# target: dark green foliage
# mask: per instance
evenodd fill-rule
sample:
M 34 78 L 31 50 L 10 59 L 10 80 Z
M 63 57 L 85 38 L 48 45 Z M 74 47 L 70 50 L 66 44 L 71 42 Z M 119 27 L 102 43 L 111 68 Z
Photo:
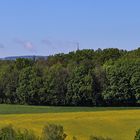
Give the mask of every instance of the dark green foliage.
M 15 131 L 11 125 L 4 127 L 0 129 L 0 140 L 15 140 L 16 136 L 16 132 Z
M 140 140 L 140 130 L 139 128 L 136 132 L 136 134 L 134 140 Z
M 10 125 L 7 126 L 0 129 L 0 140 L 39 140 L 39 138 L 37 138 L 33 132 L 28 130 L 19 131 L 21 130 L 19 130 L 17 131 Z
M 24 104 L 40 104 L 40 92 L 42 91 L 40 91 L 43 85 L 41 84 L 43 84 L 40 73 L 36 68 L 32 67 L 27 67 L 23 69 L 22 69 L 19 75 L 19 80 L 16 92 L 17 95 L 19 100 L 19 103 Z
M 113 140 L 110 138 L 98 137 L 94 136 L 90 136 L 90 139 L 88 140 Z
M 65 68 L 60 64 L 56 64 L 52 66 L 48 69 L 47 68 L 45 74 L 43 78 L 44 78 L 44 93 L 41 98 L 41 100 L 42 104 L 51 105 L 65 105 L 66 100 L 67 86 L 68 76 L 69 74 L 67 69 Z
M 64 130 L 62 126 L 61 125 L 49 124 L 47 125 L 43 128 L 43 131 L 41 140 L 65 140 L 67 136 L 64 132 Z
M 15 62 L 15 68 L 19 70 L 23 70 L 21 69 L 31 66 L 33 66 L 34 63 L 35 62 L 29 59 L 18 58 Z
M 73 140 L 78 140 L 74 135 L 72 139 Z
M 31 131 L 25 129 L 25 130 L 22 131 L 20 130 L 17 131 L 16 134 L 15 140 L 39 140 L 39 137 L 38 137 Z
M 117 61 L 112 65 L 106 67 L 106 75 L 108 80 L 107 83 L 107 87 L 103 94 L 104 99 L 108 105 L 122 105 L 122 104 L 126 106 L 130 105 L 134 105 L 139 102 L 140 86 L 140 72 L 140 59 L 131 59 L 131 61 L 128 59 L 124 59 L 126 60 L 119 59 L 121 60 Z
M 66 100 L 67 98 L 67 104 L 70 105 L 92 105 L 96 104 L 94 102 L 94 96 L 93 83 L 93 79 L 91 73 L 87 71 L 85 67 L 79 66 L 80 67 L 76 67 L 71 73 L 68 84 L 68 88 L 67 95 Z
M 64 131 L 63 126 L 59 125 L 51 124 L 46 125 L 43 129 L 42 134 L 41 136 L 36 136 L 34 132 L 31 131 L 26 129 L 21 131 L 22 130 L 18 130 L 14 129 L 11 125 L 9 125 L 0 129 L 0 140 L 65 140 L 67 136 Z M 90 136 L 89 140 L 112 140 L 111 138 L 107 138 L 92 136 Z M 140 131 L 139 129 L 136 133 L 135 139 L 133 140 L 140 140 Z M 78 140 L 75 136 L 71 139 L 74 140 Z
M 71 52 L 68 54 L 57 54 L 53 56 L 49 56 L 47 60 L 43 59 L 36 60 L 22 59 L 18 59 L 15 61 L 0 61 L 0 103 L 20 104 L 41 105 L 53 105 L 70 106 L 68 105 L 77 106 L 139 106 L 140 104 L 140 49 L 132 51 L 128 51 L 110 48 L 103 50 L 99 49 L 95 51 L 93 50 L 79 50 L 75 52 Z

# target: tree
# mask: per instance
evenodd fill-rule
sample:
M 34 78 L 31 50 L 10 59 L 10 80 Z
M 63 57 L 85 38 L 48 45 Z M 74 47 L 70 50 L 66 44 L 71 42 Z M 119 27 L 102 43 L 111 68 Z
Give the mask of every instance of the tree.
M 18 71 L 15 69 L 13 64 L 8 64 L 10 65 L 6 67 L 2 70 L 0 78 L 0 82 L 1 98 L 1 102 L 4 103 L 17 103 L 16 88 L 17 88 L 18 80 Z
M 40 73 L 36 68 L 31 67 L 27 67 L 25 68 L 20 72 L 19 79 L 19 84 L 17 88 L 17 91 L 16 92 L 20 103 L 23 104 L 40 104 L 40 97 L 41 93 L 40 92 L 43 85 L 43 83 Z
M 93 82 L 92 75 L 87 71 L 85 67 L 81 66 L 76 66 L 78 67 L 73 68 L 73 70 L 72 70 L 68 84 L 68 89 L 66 98 L 68 106 L 69 105 L 94 105 L 95 103 L 93 93 L 94 92 L 93 89 Z
M 107 105 L 113 105 L 117 106 L 124 105 L 128 106 L 130 105 L 134 105 L 136 104 L 136 100 L 138 100 L 139 92 L 139 83 L 136 83 L 139 81 L 139 77 L 137 72 L 139 71 L 140 65 L 140 61 L 136 61 L 135 59 L 131 59 L 131 61 L 128 59 L 121 59 L 117 61 L 112 65 L 106 67 L 107 83 L 107 87 L 103 92 L 103 97 L 106 102 Z M 136 97 L 137 94 L 137 99 Z
M 131 78 L 131 79 L 130 83 L 133 88 L 134 92 L 135 92 L 136 102 L 138 104 L 140 104 L 140 66 L 137 66 L 137 68 L 133 74 Z
M 61 64 L 56 64 L 54 65 L 48 69 L 47 69 L 45 74 L 44 77 L 44 88 L 43 103 L 53 105 L 65 105 L 66 103 L 65 104 L 67 89 L 67 83 L 69 74 L 68 69 L 64 68 L 63 68 Z
M 34 62 L 34 61 L 30 59 L 18 58 L 17 60 L 16 58 L 15 64 L 15 68 L 19 70 L 23 70 L 21 69 L 31 66 L 33 66 Z
M 91 49 L 78 50 L 67 54 L 62 53 L 47 57 L 43 58 L 37 57 L 33 60 L 20 58 L 16 60 L 12 61 L 6 60 L 0 60 L 0 103 L 11 103 L 13 104 L 18 103 L 22 104 L 47 105 L 59 105 L 100 106 L 104 105 L 113 106 L 129 106 L 140 105 L 140 48 L 132 51 L 121 50 L 114 48 L 102 49 L 104 50 L 99 49 L 95 51 Z

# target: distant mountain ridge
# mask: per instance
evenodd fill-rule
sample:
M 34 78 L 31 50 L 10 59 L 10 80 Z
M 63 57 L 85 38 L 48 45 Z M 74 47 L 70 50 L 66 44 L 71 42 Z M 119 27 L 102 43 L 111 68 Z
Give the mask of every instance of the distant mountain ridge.
M 45 60 L 49 57 L 47 56 L 32 56 L 28 55 L 30 56 L 12 56 L 1 58 L 0 59 L 1 60 L 15 60 L 19 58 L 29 59 L 36 60 L 41 59 L 45 59 Z

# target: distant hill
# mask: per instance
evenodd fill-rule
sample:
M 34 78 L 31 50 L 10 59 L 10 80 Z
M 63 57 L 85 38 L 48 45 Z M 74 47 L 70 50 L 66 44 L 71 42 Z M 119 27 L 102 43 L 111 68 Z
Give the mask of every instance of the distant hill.
M 32 59 L 32 60 L 45 59 L 45 60 L 49 57 L 47 56 L 9 56 L 11 57 L 0 58 L 0 60 L 15 60 L 19 58 Z

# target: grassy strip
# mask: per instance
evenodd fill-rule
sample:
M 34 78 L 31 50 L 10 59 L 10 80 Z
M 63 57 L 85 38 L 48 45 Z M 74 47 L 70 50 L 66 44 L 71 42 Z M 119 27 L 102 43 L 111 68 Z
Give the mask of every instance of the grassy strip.
M 36 106 L 20 105 L 11 105 L 1 104 L 0 107 L 0 114 L 26 114 L 31 113 L 29 114 L 34 113 L 56 113 L 73 112 L 92 112 L 99 111 L 120 110 L 129 110 L 138 109 L 139 111 L 140 107 L 57 107 L 41 106 Z

